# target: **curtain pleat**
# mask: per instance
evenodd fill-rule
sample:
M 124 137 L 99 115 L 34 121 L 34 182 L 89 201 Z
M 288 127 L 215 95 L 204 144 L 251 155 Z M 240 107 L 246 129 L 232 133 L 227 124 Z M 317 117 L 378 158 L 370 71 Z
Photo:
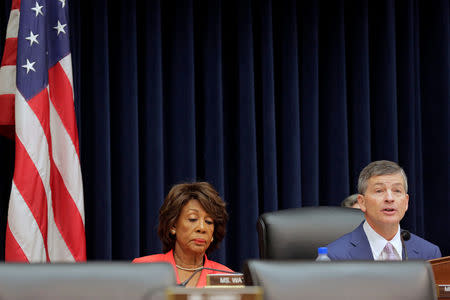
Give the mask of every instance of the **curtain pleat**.
M 343 1 L 334 1 L 326 5 L 326 0 L 319 15 L 322 20 L 319 29 L 321 33 L 319 41 L 319 156 L 319 187 L 327 186 L 326 190 L 321 189 L 319 195 L 321 205 L 339 205 L 341 200 L 349 194 L 348 161 L 348 138 L 346 92 L 345 45 L 344 10 Z
M 87 255 L 90 259 L 112 259 L 112 244 L 113 234 L 112 225 L 113 221 L 112 212 L 112 179 L 115 175 L 112 171 L 112 133 L 111 129 L 110 72 L 109 57 L 110 59 L 108 15 L 108 1 L 103 1 L 88 3 L 84 1 L 80 3 L 80 10 L 82 14 L 79 31 L 79 35 L 75 36 L 80 38 L 80 53 L 72 52 L 74 65 L 80 62 L 80 70 L 74 69 L 75 76 L 80 78 L 80 88 L 78 101 L 80 108 L 80 113 L 78 126 L 80 133 L 80 147 L 81 163 L 85 201 L 85 223 Z
M 298 42 L 296 12 L 296 1 L 285 1 L 274 9 L 274 17 L 275 71 L 275 93 L 277 101 L 275 103 L 277 111 L 276 120 L 278 142 L 277 147 L 277 153 L 283 153 L 278 159 L 279 183 L 279 208 L 282 209 L 301 206 L 302 201 L 301 172 L 300 126 L 299 93 L 299 85 Z M 289 195 L 298 195 L 295 199 Z
M 319 167 L 319 65 L 319 5 L 318 1 L 299 1 L 297 4 L 297 9 L 299 32 L 299 43 L 300 47 L 299 54 L 300 71 L 299 84 L 301 98 L 300 105 L 301 147 L 301 157 L 302 171 L 301 175 L 302 191 L 302 204 L 305 206 L 315 206 L 320 204 L 319 201 L 319 178 L 320 174 Z
M 373 141 L 382 141 L 384 142 L 372 143 L 372 154 L 371 158 L 374 160 L 385 159 L 398 161 L 398 142 L 397 138 L 398 134 L 397 87 L 397 74 L 396 63 L 395 7 L 393 1 L 385 0 L 373 1 L 369 3 L 369 50 L 371 113 L 371 132 Z
M 235 50 L 228 47 L 227 51 L 235 51 L 236 55 L 235 70 L 233 67 L 234 85 L 235 83 L 234 95 L 229 95 L 223 99 L 229 106 L 225 112 L 227 116 L 226 137 L 227 166 L 231 166 L 226 178 L 229 182 L 226 193 L 229 204 L 231 216 L 228 241 L 228 245 L 239 245 L 239 252 L 245 256 L 250 257 L 257 257 L 257 238 L 255 234 L 255 223 L 259 212 L 258 193 L 258 181 L 256 153 L 256 127 L 255 108 L 253 47 L 251 1 L 247 0 L 239 0 L 234 3 L 236 15 L 232 29 L 236 29 L 234 43 Z M 234 253 L 227 252 L 227 258 L 233 259 Z
M 254 53 L 255 69 L 255 95 L 257 128 L 256 126 L 258 156 L 257 157 L 259 180 L 258 179 L 259 213 L 277 210 L 279 206 L 278 199 L 278 179 L 277 156 L 277 146 L 275 96 L 274 52 L 272 20 L 272 1 L 266 0 L 253 5 L 255 13 L 254 16 L 254 32 L 256 32 L 254 39 L 255 49 Z
M 193 1 L 177 1 L 175 5 L 171 4 L 172 1 L 163 1 L 164 8 L 163 17 L 163 70 L 164 102 L 164 126 L 165 174 L 166 182 L 172 184 L 182 181 L 193 181 L 196 177 L 196 133 L 194 60 Z
M 140 253 L 156 253 L 160 251 L 161 247 L 158 241 L 156 220 L 158 219 L 159 209 L 163 202 L 165 196 L 164 163 L 164 151 L 163 85 L 162 42 L 161 7 L 159 1 L 145 1 L 142 7 L 138 7 L 137 14 L 138 26 L 137 31 L 138 37 L 147 37 L 138 39 L 138 89 L 139 105 L 138 109 L 139 127 L 139 173 L 140 203 L 139 213 L 140 221 Z
M 422 167 L 421 163 L 422 151 L 421 138 L 422 134 L 419 129 L 421 128 L 420 117 L 420 73 L 418 46 L 419 35 L 414 20 L 417 15 L 416 1 L 402 1 L 396 3 L 396 11 L 398 12 L 396 22 L 396 32 L 397 36 L 405 37 L 396 41 L 397 73 L 398 123 L 404 125 L 399 129 L 398 136 L 398 144 L 401 164 L 406 166 L 405 171 L 409 174 L 418 174 L 413 177 L 409 176 L 409 188 L 408 192 L 412 201 L 409 206 L 409 212 L 404 221 L 415 220 L 423 209 L 423 188 Z M 423 219 L 411 225 L 410 230 L 423 235 Z
M 450 184 L 450 157 L 449 153 L 450 141 L 450 22 L 450 4 L 447 0 L 434 1 L 432 6 L 425 2 L 419 2 L 420 46 L 418 50 L 420 54 L 421 112 L 422 149 L 423 183 L 424 194 L 423 198 L 424 204 L 423 217 L 425 221 L 423 234 L 426 238 L 439 241 L 439 245 L 449 254 L 450 246 L 450 239 L 444 238 L 450 236 L 450 227 L 445 226 L 445 218 L 450 209 Z M 436 197 L 442 197 L 439 201 Z
M 348 125 L 348 131 L 349 147 L 348 151 L 349 161 L 350 193 L 355 193 L 357 190 L 357 180 L 359 173 L 371 160 L 371 137 L 370 82 L 369 74 L 370 70 L 369 61 L 369 30 L 368 7 L 367 1 L 354 0 L 346 2 L 345 7 L 346 23 L 345 21 L 346 63 L 346 74 Z
M 139 167 L 138 94 L 137 72 L 139 60 L 137 56 L 137 37 L 136 4 L 134 0 L 126 1 L 116 5 L 109 5 L 108 10 L 109 14 L 108 23 L 112 33 L 109 40 L 110 55 L 109 59 L 110 73 L 110 104 L 111 149 L 112 195 L 112 218 L 121 222 L 112 222 L 112 259 L 119 259 L 124 255 L 129 257 L 139 254 L 139 176 Z M 127 210 L 127 218 L 122 216 Z

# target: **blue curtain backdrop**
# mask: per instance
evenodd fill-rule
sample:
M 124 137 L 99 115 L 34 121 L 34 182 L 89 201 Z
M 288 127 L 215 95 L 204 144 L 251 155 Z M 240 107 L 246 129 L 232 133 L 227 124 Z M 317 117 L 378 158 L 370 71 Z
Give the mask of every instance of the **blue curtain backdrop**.
M 448 0 L 260 1 L 241 0 L 177 1 L 131 0 L 70 1 L 72 49 L 77 112 L 85 197 L 88 260 L 130 260 L 134 257 L 161 252 L 156 232 L 158 210 L 167 192 L 174 183 L 204 179 L 214 185 L 227 203 L 230 219 L 226 241 L 212 257 L 239 271 L 244 259 L 258 257 L 256 218 L 263 212 L 302 206 L 337 205 L 349 194 L 356 192 L 357 177 L 362 168 L 372 160 L 386 159 L 399 162 L 409 176 L 410 205 L 402 226 L 440 246 L 444 255 L 450 255 L 449 196 L 450 9 Z M 4 248 L 5 220 L 13 170 L 14 146 L 12 141 L 0 137 L 1 252 Z M 10 3 L 6 0 L 0 9 L 0 46 L 2 52 Z

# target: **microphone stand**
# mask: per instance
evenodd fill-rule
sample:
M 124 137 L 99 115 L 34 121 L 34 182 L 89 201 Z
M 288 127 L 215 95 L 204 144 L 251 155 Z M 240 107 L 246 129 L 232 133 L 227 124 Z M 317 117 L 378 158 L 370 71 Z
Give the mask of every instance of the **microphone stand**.
M 405 256 L 405 260 L 408 260 L 407 250 L 406 248 L 405 241 L 408 241 L 410 239 L 411 235 L 409 231 L 407 230 L 401 230 L 401 241 L 403 249 Z

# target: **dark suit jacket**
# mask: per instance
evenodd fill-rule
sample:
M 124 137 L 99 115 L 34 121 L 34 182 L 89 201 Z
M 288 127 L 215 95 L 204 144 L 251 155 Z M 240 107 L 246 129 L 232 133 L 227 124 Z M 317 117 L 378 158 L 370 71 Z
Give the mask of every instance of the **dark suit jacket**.
M 374 260 L 369 242 L 363 228 L 363 222 L 353 231 L 346 234 L 328 245 L 328 256 L 333 260 Z M 405 246 L 409 259 L 427 260 L 442 257 L 439 247 L 411 233 L 411 238 L 407 241 L 405 241 Z M 403 254 L 403 259 L 405 259 L 405 255 Z

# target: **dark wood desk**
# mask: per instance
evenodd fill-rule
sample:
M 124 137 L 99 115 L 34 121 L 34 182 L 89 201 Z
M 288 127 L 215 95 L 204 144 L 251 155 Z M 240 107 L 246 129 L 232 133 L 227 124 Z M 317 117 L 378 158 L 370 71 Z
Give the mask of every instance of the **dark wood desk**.
M 431 265 L 434 275 L 436 286 L 437 291 L 438 299 L 450 299 L 450 256 L 434 259 L 429 261 Z

